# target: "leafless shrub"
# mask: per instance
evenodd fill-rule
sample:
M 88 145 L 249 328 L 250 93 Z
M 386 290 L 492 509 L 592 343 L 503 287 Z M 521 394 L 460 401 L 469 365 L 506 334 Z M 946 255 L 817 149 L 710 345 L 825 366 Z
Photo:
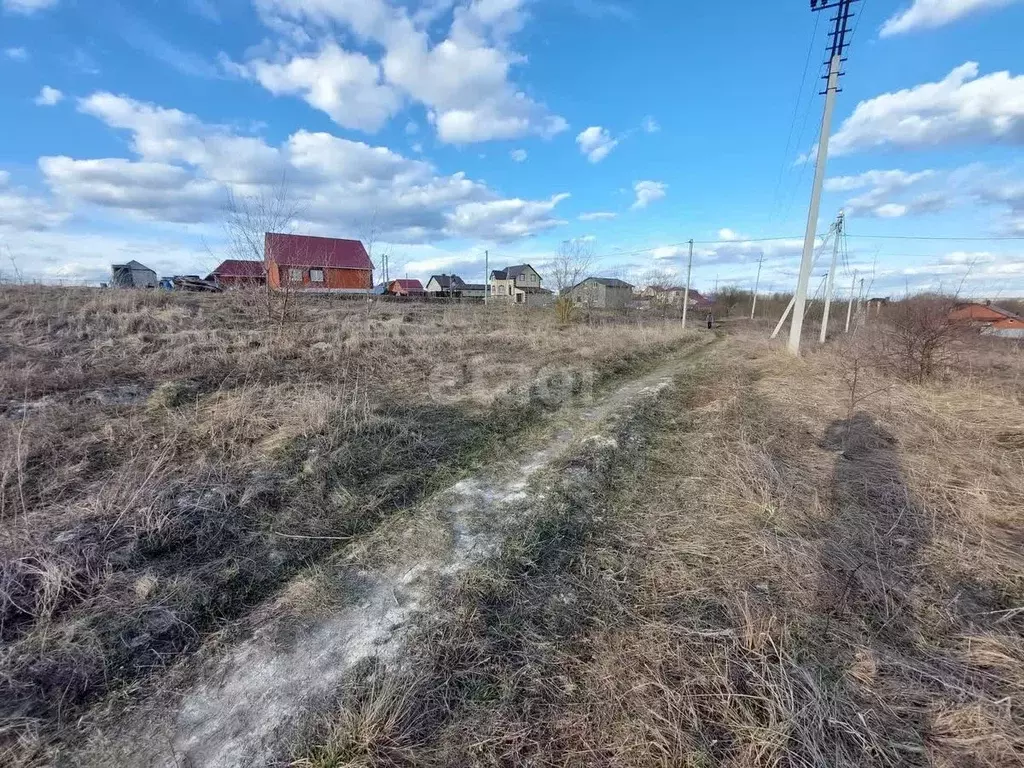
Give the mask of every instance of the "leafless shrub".
M 879 350 L 884 360 L 892 371 L 904 378 L 919 383 L 931 379 L 954 360 L 953 344 L 962 334 L 962 327 L 949 318 L 955 303 L 953 299 L 941 297 L 912 297 L 894 303 L 885 309 L 884 324 L 880 330 Z

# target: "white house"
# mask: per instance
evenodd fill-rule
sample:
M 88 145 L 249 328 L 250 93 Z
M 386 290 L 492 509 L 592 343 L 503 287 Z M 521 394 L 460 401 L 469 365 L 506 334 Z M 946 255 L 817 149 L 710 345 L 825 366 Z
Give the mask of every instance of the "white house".
M 529 264 L 508 267 L 504 269 L 492 271 L 490 276 L 491 282 L 491 295 L 495 300 L 530 305 L 540 305 L 549 304 L 552 300 L 553 292 L 542 287 L 542 279 L 538 272 Z

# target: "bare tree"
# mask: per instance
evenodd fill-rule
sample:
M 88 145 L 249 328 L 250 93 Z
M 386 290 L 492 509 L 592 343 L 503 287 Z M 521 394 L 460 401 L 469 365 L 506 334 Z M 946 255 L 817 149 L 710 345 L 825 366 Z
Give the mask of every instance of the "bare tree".
M 280 288 L 277 296 L 271 285 L 270 265 L 274 254 L 266 252 L 267 244 L 266 237 L 267 233 L 291 234 L 303 209 L 291 198 L 286 179 L 282 178 L 278 184 L 247 196 L 237 196 L 232 190 L 228 191 L 227 213 L 224 225 L 228 252 L 231 258 L 246 261 L 258 261 L 263 265 L 264 289 L 253 291 L 256 296 L 263 294 L 268 320 L 284 322 L 287 316 L 291 288 L 289 282 L 279 275 Z
M 561 243 L 554 257 L 547 266 L 547 270 L 558 294 L 555 304 L 558 317 L 561 323 L 568 323 L 572 318 L 574 311 L 574 302 L 568 291 L 582 281 L 593 266 L 594 258 L 593 247 L 589 242 L 578 240 L 566 240 Z

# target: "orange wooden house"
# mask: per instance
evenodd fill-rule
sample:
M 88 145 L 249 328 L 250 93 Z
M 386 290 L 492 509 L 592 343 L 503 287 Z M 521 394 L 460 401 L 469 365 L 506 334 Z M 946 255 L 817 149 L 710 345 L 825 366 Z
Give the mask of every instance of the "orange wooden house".
M 265 241 L 265 260 L 269 284 L 276 289 L 343 292 L 359 292 L 370 291 L 373 286 L 373 265 L 361 241 L 298 235 L 267 233 Z

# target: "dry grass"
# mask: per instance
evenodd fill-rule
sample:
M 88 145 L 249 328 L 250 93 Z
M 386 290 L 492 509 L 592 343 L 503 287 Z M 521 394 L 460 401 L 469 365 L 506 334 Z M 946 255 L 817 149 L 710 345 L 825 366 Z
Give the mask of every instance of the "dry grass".
M 503 308 L 385 306 L 312 298 L 294 303 L 292 323 L 270 326 L 244 296 L 195 296 L 140 292 L 3 287 L 0 295 L 0 531 L 0 742 L 25 741 L 38 728 L 49 734 L 96 697 L 160 669 L 197 648 L 208 634 L 251 609 L 309 561 L 365 531 L 526 428 L 556 404 L 530 396 L 529 383 L 566 369 L 591 369 L 598 380 L 652 362 L 681 337 L 675 324 L 557 327 L 553 315 Z M 0 758 L 26 754 L 23 744 Z
M 851 389 L 855 350 L 831 347 L 798 363 L 758 339 L 731 339 L 642 427 L 654 445 L 610 475 L 611 495 L 569 495 L 496 563 L 466 579 L 448 601 L 446 614 L 427 628 L 407 686 L 374 671 L 366 688 L 356 692 L 323 744 L 347 744 L 346 751 L 310 750 L 298 766 L 330 766 L 1011 766 L 1024 764 L 1024 503 L 1024 418 L 1016 351 L 964 347 L 947 380 L 915 385 L 858 367 L 858 389 Z

